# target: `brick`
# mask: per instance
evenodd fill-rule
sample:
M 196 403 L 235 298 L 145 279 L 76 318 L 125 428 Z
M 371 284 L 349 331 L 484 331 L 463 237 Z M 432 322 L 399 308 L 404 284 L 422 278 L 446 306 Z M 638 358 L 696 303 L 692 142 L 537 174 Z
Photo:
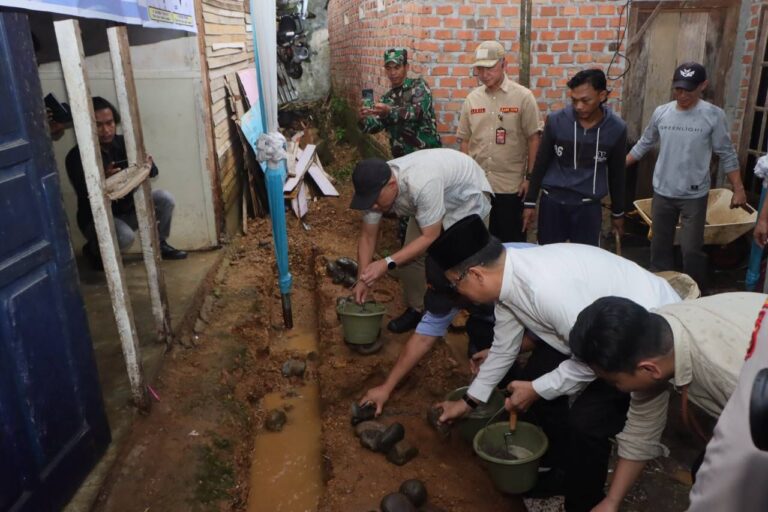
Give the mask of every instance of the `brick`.
M 612 16 L 616 14 L 616 7 L 613 5 L 600 5 L 597 9 L 598 14 L 603 15 L 610 15 Z
M 434 39 L 445 40 L 451 40 L 453 37 L 453 31 L 449 30 L 437 30 L 433 33 Z
M 449 15 L 453 14 L 454 11 L 453 6 L 447 5 L 441 5 L 443 6 L 439 6 L 435 7 L 435 13 L 441 15 Z
M 415 46 L 416 51 L 422 51 L 437 52 L 441 49 L 439 44 L 435 42 L 427 41 L 416 41 L 414 46 Z
M 556 43 L 552 43 L 551 47 L 551 51 L 554 52 L 567 52 L 569 49 L 569 43 L 565 42 L 558 42 Z
M 558 34 L 558 40 L 563 41 L 571 41 L 576 39 L 576 32 L 572 30 L 564 31 L 565 30 L 560 30 Z
M 480 16 L 487 17 L 496 17 L 498 12 L 496 7 L 480 7 L 478 11 Z
M 436 66 L 431 69 L 431 71 L 430 75 L 433 76 L 448 76 L 449 74 L 449 67 L 447 66 Z
M 548 28 L 549 22 L 549 20 L 542 18 L 533 18 L 531 24 L 532 28 L 535 29 L 541 29 Z
M 458 86 L 456 78 L 441 78 L 439 83 L 441 87 L 450 87 L 454 88 Z
M 465 30 L 459 30 L 461 31 L 456 31 L 455 36 L 457 39 L 466 40 L 470 40 L 474 38 L 474 32 Z
M 422 16 L 418 18 L 418 25 L 424 27 L 439 27 L 441 19 L 437 17 L 427 16 Z
M 553 64 L 555 63 L 553 55 L 544 53 L 538 53 L 534 55 L 536 60 L 537 64 Z
M 540 38 L 545 41 L 554 41 L 558 40 L 558 36 L 557 32 L 553 31 L 543 31 L 539 33 Z
M 582 5 L 584 4 L 580 5 L 578 9 L 579 15 L 584 16 L 593 16 L 597 14 L 597 7 L 594 5 Z
M 595 35 L 596 39 L 609 40 L 615 39 L 616 37 L 616 33 L 615 31 L 607 30 L 600 30 L 602 31 L 597 31 Z
M 557 99 L 561 98 L 562 92 L 557 89 L 547 89 L 545 92 L 545 97 L 548 98 L 553 99 Z
M 594 43 L 590 43 L 589 47 L 590 51 L 595 52 L 601 52 L 605 51 L 605 46 L 607 45 L 603 42 L 592 42 Z
M 553 18 L 551 19 L 550 20 L 550 27 L 554 29 L 555 28 L 567 28 L 568 26 L 568 19 L 566 18 Z
M 594 57 L 590 54 L 586 53 L 581 53 L 576 56 L 576 59 L 577 63 L 582 64 L 592 63 L 594 61 Z
M 578 8 L 575 6 L 565 6 L 559 8 L 559 13 L 562 15 L 569 16 L 576 15 L 578 12 Z
M 568 21 L 572 28 L 586 28 L 587 26 L 587 18 L 572 18 Z
M 475 7 L 470 5 L 462 5 L 460 6 L 459 7 L 459 15 L 465 16 L 469 15 L 473 15 L 475 12 Z
M 557 7 L 551 6 L 542 6 L 539 11 L 539 15 L 542 16 L 555 16 L 558 14 L 557 9 Z M 532 15 L 536 15 L 533 12 Z
M 607 18 L 603 18 L 597 17 L 599 18 L 591 18 L 589 22 L 590 26 L 590 27 L 597 28 L 606 27 L 608 23 L 608 22 Z
M 591 40 L 595 39 L 595 33 L 594 31 L 590 31 L 586 30 L 588 31 L 579 31 L 578 34 L 578 39 L 581 40 Z
M 517 7 L 505 6 L 501 8 L 501 16 L 510 17 L 515 17 L 519 16 L 519 8 Z
M 538 78 L 536 81 L 536 86 L 539 87 L 551 87 L 552 85 L 552 80 L 549 78 Z
M 462 19 L 460 18 L 444 18 L 442 26 L 446 28 L 463 28 L 464 24 Z

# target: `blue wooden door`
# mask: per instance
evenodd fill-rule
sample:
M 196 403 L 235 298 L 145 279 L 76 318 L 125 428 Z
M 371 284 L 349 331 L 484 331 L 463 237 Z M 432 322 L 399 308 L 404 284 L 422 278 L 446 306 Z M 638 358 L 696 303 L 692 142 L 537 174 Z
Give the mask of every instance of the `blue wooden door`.
M 0 10 L 0 511 L 59 511 L 103 453 L 110 439 L 84 306 L 78 285 L 78 278 L 64 214 L 58 175 L 48 136 L 41 91 L 27 18 L 22 14 Z

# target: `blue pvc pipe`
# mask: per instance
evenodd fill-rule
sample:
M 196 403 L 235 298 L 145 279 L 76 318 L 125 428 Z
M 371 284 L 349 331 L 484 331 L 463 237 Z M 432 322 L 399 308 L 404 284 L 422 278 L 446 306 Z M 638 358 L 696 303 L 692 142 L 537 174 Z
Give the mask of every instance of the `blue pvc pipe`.
M 762 257 L 763 249 L 759 247 L 753 238 L 748 267 L 746 275 L 746 281 L 745 286 L 747 291 L 754 291 L 758 282 L 760 274 L 760 265 Z M 758 208 L 758 218 L 764 205 L 766 194 L 766 184 L 764 181 L 762 188 Z

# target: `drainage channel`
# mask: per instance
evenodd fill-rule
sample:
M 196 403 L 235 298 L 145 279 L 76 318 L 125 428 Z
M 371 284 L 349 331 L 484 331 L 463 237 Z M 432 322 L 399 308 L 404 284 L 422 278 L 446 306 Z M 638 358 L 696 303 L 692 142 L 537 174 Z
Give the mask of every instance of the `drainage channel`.
M 277 408 L 287 409 L 287 422 L 280 432 L 261 431 L 255 438 L 251 470 L 250 487 L 247 512 L 316 512 L 323 487 L 322 477 L 321 430 L 319 403 L 319 387 L 317 382 L 307 382 L 302 386 L 295 389 L 295 393 L 276 392 L 265 395 L 262 404 L 265 411 Z M 274 342 L 273 353 L 283 352 L 304 356 L 317 349 L 317 333 L 315 327 L 299 325 Z

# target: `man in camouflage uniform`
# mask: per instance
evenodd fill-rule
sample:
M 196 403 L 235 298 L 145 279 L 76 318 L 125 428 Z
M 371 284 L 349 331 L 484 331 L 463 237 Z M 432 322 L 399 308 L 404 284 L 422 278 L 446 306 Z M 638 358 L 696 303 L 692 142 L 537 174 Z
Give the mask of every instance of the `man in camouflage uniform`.
M 385 69 L 392 86 L 390 90 L 382 96 L 381 101 L 371 106 L 362 105 L 360 127 L 364 133 L 376 133 L 386 129 L 389 134 L 392 157 L 397 158 L 421 149 L 441 147 L 440 137 L 438 135 L 430 88 L 422 78 L 408 78 L 407 49 L 389 49 L 384 53 Z

